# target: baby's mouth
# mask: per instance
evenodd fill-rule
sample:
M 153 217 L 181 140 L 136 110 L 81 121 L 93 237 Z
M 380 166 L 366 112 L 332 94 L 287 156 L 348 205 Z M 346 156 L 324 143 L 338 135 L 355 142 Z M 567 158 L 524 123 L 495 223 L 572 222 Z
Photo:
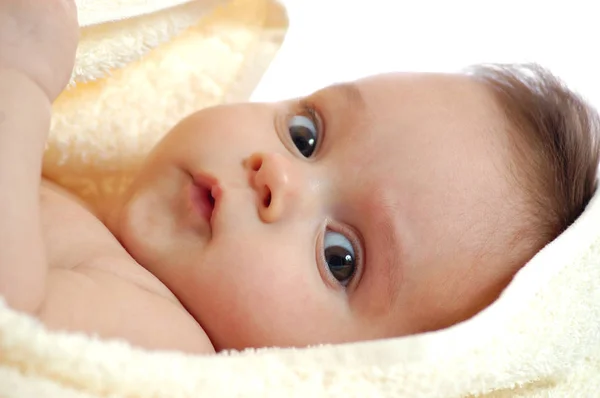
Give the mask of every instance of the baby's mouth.
M 201 217 L 212 225 L 214 220 L 215 208 L 219 199 L 221 192 L 217 179 L 207 174 L 200 173 L 194 176 L 192 180 L 191 193 L 190 191 L 192 206 Z

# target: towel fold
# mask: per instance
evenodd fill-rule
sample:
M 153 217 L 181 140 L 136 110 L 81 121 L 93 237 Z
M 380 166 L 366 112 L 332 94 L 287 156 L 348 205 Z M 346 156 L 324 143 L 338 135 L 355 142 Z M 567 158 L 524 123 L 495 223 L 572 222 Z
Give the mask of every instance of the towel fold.
M 160 11 L 173 8 L 179 5 L 194 2 L 207 10 L 221 0 L 203 0 L 107 0 L 103 1 L 93 0 L 74 0 L 77 6 L 79 23 L 81 27 L 86 27 L 99 24 L 118 21 L 129 18 L 135 18 L 139 17 Z
M 156 0 L 152 1 L 138 0 L 115 0 L 106 2 L 78 0 L 78 16 L 81 28 L 81 37 L 71 81 L 71 83 L 95 80 L 106 76 L 116 69 L 122 68 L 130 63 L 139 59 L 152 49 L 172 39 L 184 30 L 196 24 L 219 4 L 225 0 Z

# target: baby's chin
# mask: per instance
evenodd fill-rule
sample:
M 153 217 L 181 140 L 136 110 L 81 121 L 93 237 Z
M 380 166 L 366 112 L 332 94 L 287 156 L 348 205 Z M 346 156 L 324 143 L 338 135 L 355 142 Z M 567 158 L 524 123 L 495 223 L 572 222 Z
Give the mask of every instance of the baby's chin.
M 194 257 L 203 247 L 205 243 L 186 223 L 185 207 L 181 203 L 184 197 L 183 189 L 185 177 L 184 173 L 168 173 L 163 176 L 151 179 L 142 174 L 141 179 L 134 182 L 127 193 L 117 205 L 109 218 L 108 227 L 134 260 L 154 274 L 161 274 L 166 269 L 178 268 L 178 263 L 185 263 L 185 257 Z M 166 180 L 168 184 L 162 184 L 160 180 Z

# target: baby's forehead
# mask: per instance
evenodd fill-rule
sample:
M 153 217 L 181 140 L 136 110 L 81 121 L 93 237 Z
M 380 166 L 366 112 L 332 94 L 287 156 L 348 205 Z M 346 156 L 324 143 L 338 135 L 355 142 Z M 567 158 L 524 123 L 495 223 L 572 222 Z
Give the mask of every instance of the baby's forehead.
M 441 167 L 452 167 L 456 170 L 472 170 L 476 161 L 482 162 L 481 158 L 497 158 L 507 152 L 506 120 L 491 91 L 483 84 L 465 75 L 432 73 L 388 73 L 328 87 L 318 95 L 323 101 L 325 110 L 325 141 L 329 134 L 337 146 L 353 159 L 361 159 L 366 171 L 374 169 L 368 165 L 379 165 L 384 170 L 390 171 L 397 165 L 418 167 L 427 162 L 433 162 Z
M 464 74 L 436 73 L 386 73 L 328 87 L 324 91 L 331 94 L 326 96 L 327 100 L 336 103 L 343 103 L 344 114 L 357 114 L 360 118 L 369 120 L 370 125 L 384 123 L 391 127 L 397 126 L 401 128 L 407 124 L 414 128 L 416 123 L 420 124 L 447 123 L 448 127 L 459 124 L 476 129 L 484 129 L 505 127 L 505 116 L 489 86 Z M 445 129 L 440 128 L 441 136 Z
M 486 126 L 504 124 L 505 118 L 488 86 L 464 74 L 436 73 L 386 73 L 326 87 L 315 94 L 330 108 L 335 109 L 346 117 L 353 117 L 362 121 L 368 120 L 368 124 L 372 127 L 381 123 L 402 128 L 405 124 L 417 121 L 425 124 L 438 121 L 453 124 L 461 123 L 465 126 Z
M 351 159 L 361 160 L 363 166 L 378 164 L 385 170 L 393 168 L 411 158 L 415 167 L 424 161 L 431 161 L 462 154 L 463 159 L 456 159 L 455 166 L 463 164 L 466 158 L 473 158 L 482 153 L 495 157 L 504 151 L 497 149 L 506 147 L 505 118 L 488 87 L 465 75 L 459 74 L 424 73 L 388 73 L 330 86 L 309 97 L 323 117 L 326 146 L 335 146 L 336 151 Z M 373 167 L 364 167 L 366 172 Z

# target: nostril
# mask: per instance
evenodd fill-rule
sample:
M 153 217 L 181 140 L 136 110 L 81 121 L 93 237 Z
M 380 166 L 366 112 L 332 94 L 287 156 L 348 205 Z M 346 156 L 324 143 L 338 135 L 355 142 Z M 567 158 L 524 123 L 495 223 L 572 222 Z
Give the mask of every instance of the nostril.
M 267 187 L 264 188 L 265 192 L 263 195 L 263 206 L 268 208 L 270 206 L 271 202 L 271 192 L 269 188 Z

